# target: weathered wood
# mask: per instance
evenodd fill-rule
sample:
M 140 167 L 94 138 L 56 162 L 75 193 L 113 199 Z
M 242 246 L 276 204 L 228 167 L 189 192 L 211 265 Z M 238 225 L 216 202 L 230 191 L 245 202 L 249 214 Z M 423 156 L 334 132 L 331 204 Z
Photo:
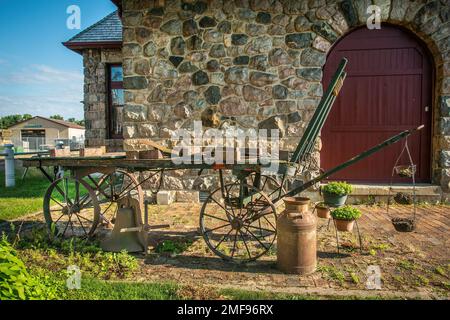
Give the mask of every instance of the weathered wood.
M 49 157 L 43 158 L 32 158 L 23 160 L 23 167 L 45 167 L 60 166 L 67 169 L 74 170 L 85 168 L 121 168 L 138 171 L 165 169 L 222 169 L 253 170 L 258 171 L 264 167 L 269 167 L 271 163 L 265 164 L 258 163 L 252 164 L 241 163 L 221 164 L 189 163 L 177 163 L 170 159 L 148 159 L 130 160 L 123 156 L 119 157 L 92 157 L 76 158 L 72 157 L 66 158 L 53 158 Z M 286 161 L 273 161 L 272 163 L 278 162 L 279 166 L 286 166 Z
M 66 147 L 65 148 L 59 149 L 51 149 L 50 152 L 50 156 L 53 157 L 70 157 L 71 153 L 70 148 Z
M 143 140 L 139 142 L 142 144 L 144 144 L 160 151 L 163 153 L 171 155 L 170 154 L 172 153 L 172 149 L 168 148 L 157 143 L 149 139 L 147 140 Z
M 104 146 L 100 146 L 102 147 L 88 148 L 84 148 L 80 149 L 79 154 L 80 157 L 86 157 L 101 156 L 105 154 L 106 154 L 106 147 Z
M 156 149 L 154 150 L 140 151 L 139 154 L 139 159 L 162 159 L 164 158 L 162 153 L 160 150 L 156 150 Z

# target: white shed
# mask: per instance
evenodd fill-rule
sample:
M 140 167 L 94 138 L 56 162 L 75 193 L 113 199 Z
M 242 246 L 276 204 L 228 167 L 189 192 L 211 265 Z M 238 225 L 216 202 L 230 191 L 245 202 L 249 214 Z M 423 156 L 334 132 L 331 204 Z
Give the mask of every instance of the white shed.
M 45 150 L 54 147 L 57 142 L 61 141 L 67 146 L 71 145 L 72 147 L 84 144 L 85 134 L 85 128 L 77 124 L 60 120 L 46 118 L 39 116 L 29 119 L 18 123 L 8 128 L 11 132 L 11 140 L 17 149 L 25 152 L 32 151 Z

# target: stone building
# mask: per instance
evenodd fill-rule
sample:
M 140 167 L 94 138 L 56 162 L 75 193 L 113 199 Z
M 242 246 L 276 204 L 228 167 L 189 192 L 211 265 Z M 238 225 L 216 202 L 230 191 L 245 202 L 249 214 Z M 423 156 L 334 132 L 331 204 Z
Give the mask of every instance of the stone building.
M 87 145 L 106 145 L 115 150 L 135 151 L 145 149 L 147 139 L 170 145 L 170 133 L 179 128 L 191 128 L 194 120 L 202 120 L 205 126 L 252 128 L 280 128 L 282 133 L 281 144 L 283 149 L 292 150 L 299 140 L 323 93 L 323 86 L 327 84 L 341 57 L 345 56 L 349 59 L 347 80 L 322 133 L 322 149 L 315 154 L 322 167 L 329 168 L 402 130 L 425 124 L 425 129 L 409 141 L 414 159 L 418 166 L 418 181 L 440 186 L 444 192 L 450 192 L 450 5 L 448 0 L 297 0 L 121 0 L 114 0 L 119 10 L 64 44 L 83 55 L 85 70 L 85 112 Z M 400 143 L 334 177 L 358 182 L 389 183 L 392 167 L 401 149 Z M 200 180 L 194 176 L 174 173 L 167 188 L 199 189 L 211 187 L 208 175 Z M 369 29 L 367 25 L 373 15 L 380 17 L 381 29 Z

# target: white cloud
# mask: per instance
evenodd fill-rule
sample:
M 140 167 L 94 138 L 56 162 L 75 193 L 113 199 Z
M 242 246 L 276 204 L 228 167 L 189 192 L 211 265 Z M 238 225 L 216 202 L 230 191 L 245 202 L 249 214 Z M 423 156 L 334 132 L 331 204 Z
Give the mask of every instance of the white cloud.
M 59 114 L 66 118 L 74 117 L 78 119 L 83 119 L 83 104 L 79 102 L 81 101 L 80 96 L 76 93 L 69 94 L 68 92 L 54 95 L 23 95 L 19 96 L 9 95 L 0 95 L 0 116 L 3 116 L 13 114 L 25 114 L 25 113 L 47 117 L 52 115 Z
M 2 83 L 0 90 L 0 116 L 12 114 L 21 114 L 28 113 L 34 115 L 48 116 L 56 114 L 60 114 L 66 118 L 74 117 L 78 119 L 83 119 L 83 105 L 79 102 L 83 100 L 83 76 L 80 72 L 76 72 L 57 69 L 46 65 L 32 65 L 18 71 L 14 71 L 7 75 L 0 77 L 0 83 Z
M 83 75 L 79 72 L 60 70 L 49 66 L 43 65 L 31 65 L 30 67 L 21 69 L 20 71 L 15 71 L 6 76 L 0 81 L 5 83 L 28 84 L 41 84 L 58 83 L 79 82 L 83 82 Z

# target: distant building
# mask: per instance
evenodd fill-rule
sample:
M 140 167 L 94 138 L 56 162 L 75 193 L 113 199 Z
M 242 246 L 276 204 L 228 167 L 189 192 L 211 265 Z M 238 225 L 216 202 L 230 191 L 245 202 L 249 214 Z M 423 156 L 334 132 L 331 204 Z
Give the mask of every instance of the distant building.
M 77 124 L 65 121 L 45 118 L 40 116 L 37 116 L 18 123 L 8 128 L 11 132 L 11 140 L 18 150 L 25 151 L 45 150 L 55 146 L 57 141 L 62 141 L 66 145 L 70 145 L 72 146 L 82 144 L 84 143 L 85 133 L 85 128 Z

